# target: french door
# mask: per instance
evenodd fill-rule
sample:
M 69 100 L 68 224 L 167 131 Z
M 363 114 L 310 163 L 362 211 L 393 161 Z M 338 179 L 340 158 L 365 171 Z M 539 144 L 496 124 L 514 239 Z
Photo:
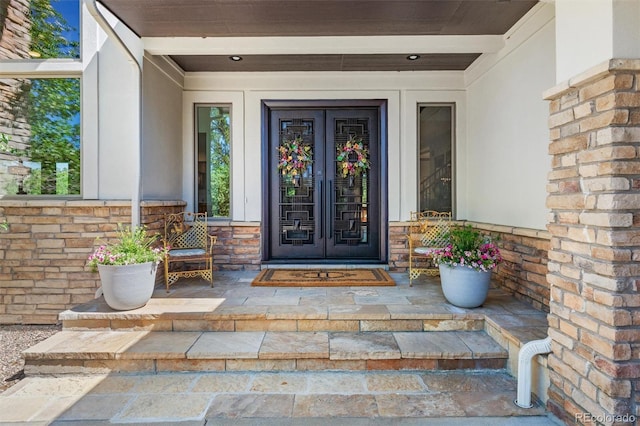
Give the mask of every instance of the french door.
M 268 123 L 265 162 L 267 177 L 264 216 L 268 228 L 265 233 L 265 260 L 305 260 L 378 261 L 385 260 L 381 235 L 383 217 L 381 182 L 382 151 L 379 106 L 310 108 L 300 107 L 269 107 L 266 119 Z M 283 172 L 278 166 L 282 158 L 281 147 L 296 141 L 311 160 L 293 174 L 291 170 Z

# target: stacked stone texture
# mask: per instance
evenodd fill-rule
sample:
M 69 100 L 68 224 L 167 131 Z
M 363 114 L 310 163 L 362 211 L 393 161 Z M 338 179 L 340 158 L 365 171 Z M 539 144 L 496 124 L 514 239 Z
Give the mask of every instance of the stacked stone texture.
M 640 232 L 640 60 L 613 60 L 607 64 L 572 80 L 570 84 L 550 91 L 550 141 L 549 152 L 552 157 L 552 170 L 549 176 L 547 205 L 551 210 L 548 228 L 551 236 L 547 277 L 551 288 L 550 315 L 550 335 L 554 340 L 548 362 L 551 371 L 551 386 L 549 392 L 549 409 L 567 422 L 591 424 L 589 418 L 603 424 L 624 424 L 625 415 L 640 415 L 638 410 L 640 379 Z
M 117 236 L 117 224 L 128 225 L 131 219 L 130 203 L 126 201 L 62 201 L 44 200 L 40 201 L 0 201 L 0 216 L 6 216 L 10 229 L 0 234 L 0 324 L 48 324 L 57 322 L 58 313 L 93 299 L 100 284 L 98 274 L 90 271 L 87 265 L 87 258 L 97 245 L 97 240 L 107 243 Z M 214 270 L 257 270 L 260 266 L 260 227 L 253 224 L 233 223 L 220 226 L 213 223 L 209 227 L 209 233 L 218 236 L 218 242 L 214 248 Z M 149 234 L 163 235 L 165 213 L 182 212 L 187 204 L 182 201 L 165 201 L 161 202 L 142 202 L 141 222 L 147 227 Z M 162 268 L 158 268 L 157 283 L 163 282 Z
M 214 248 L 213 263 L 214 261 L 214 270 L 259 270 L 261 263 L 261 229 L 259 225 L 255 224 L 240 223 L 216 226 L 214 222 L 209 228 L 211 234 L 217 236 L 217 242 Z
M 49 201 L 3 201 L 0 207 L 0 214 L 4 214 L 10 226 L 9 230 L 0 234 L 0 324 L 42 324 L 55 323 L 59 312 L 92 299 L 99 284 L 98 274 L 87 269 L 87 258 L 93 249 L 96 238 L 107 239 L 115 236 L 115 231 L 118 223 L 130 223 L 130 208 L 127 202 Z
M 6 12 L 0 7 L 0 59 L 15 59 L 28 58 L 31 39 L 30 32 L 31 24 L 29 20 L 30 0 L 10 0 L 6 6 Z
M 548 232 L 524 228 L 514 228 L 502 226 L 490 226 L 479 224 L 478 227 L 494 237 L 504 260 L 495 271 L 494 279 L 502 289 L 519 299 L 544 312 L 549 310 L 549 286 L 546 278 L 547 268 L 547 260 L 550 237 Z

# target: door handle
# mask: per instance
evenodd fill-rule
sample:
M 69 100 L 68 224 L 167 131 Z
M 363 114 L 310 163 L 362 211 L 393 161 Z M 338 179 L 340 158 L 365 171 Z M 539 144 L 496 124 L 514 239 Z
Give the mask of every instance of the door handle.
M 328 239 L 332 239 L 333 231 L 333 208 L 334 210 L 333 201 L 333 180 L 329 180 L 329 228 Z
M 319 204 L 318 208 L 319 212 L 319 238 L 323 240 L 323 227 L 324 229 L 323 214 L 324 209 L 323 206 L 324 195 L 323 190 L 323 181 L 319 179 L 319 187 L 318 192 L 319 190 L 318 196 Z

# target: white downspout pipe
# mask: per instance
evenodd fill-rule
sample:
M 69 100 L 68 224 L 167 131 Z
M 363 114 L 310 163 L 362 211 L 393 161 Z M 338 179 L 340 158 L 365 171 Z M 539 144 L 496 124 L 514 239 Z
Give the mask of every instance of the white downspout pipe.
M 518 376 L 517 399 L 514 401 L 516 405 L 522 408 L 531 408 L 531 393 L 532 373 L 531 369 L 533 357 L 540 354 L 546 354 L 551 352 L 551 337 L 547 336 L 545 339 L 532 341 L 525 344 L 520 348 L 518 360 Z
M 111 26 L 107 20 L 97 7 L 96 0 L 83 0 L 89 12 L 94 18 L 101 28 L 107 33 L 108 37 L 114 40 L 119 47 L 123 50 L 129 61 L 133 63 L 136 69 L 139 79 L 139 87 L 138 106 L 139 112 L 138 135 L 138 141 L 137 148 L 134 152 L 135 167 L 133 183 L 134 183 L 131 200 L 131 226 L 134 227 L 140 225 L 140 204 L 142 180 L 141 176 L 142 158 L 143 117 L 142 104 L 142 65 L 121 38 Z

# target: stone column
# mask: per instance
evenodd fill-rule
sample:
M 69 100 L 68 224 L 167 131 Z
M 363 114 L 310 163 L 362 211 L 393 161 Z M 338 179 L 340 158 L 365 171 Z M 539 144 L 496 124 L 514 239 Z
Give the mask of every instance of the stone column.
M 640 385 L 640 248 L 640 60 L 614 60 L 606 62 L 548 91 L 544 97 L 550 101 L 550 141 L 549 151 L 552 156 L 552 170 L 549 176 L 547 205 L 551 210 L 548 228 L 551 236 L 547 277 L 551 291 L 549 333 L 553 340 L 552 351 L 548 360 L 551 382 L 548 405 L 549 410 L 569 424 L 623 424 L 633 416 L 639 416 Z

